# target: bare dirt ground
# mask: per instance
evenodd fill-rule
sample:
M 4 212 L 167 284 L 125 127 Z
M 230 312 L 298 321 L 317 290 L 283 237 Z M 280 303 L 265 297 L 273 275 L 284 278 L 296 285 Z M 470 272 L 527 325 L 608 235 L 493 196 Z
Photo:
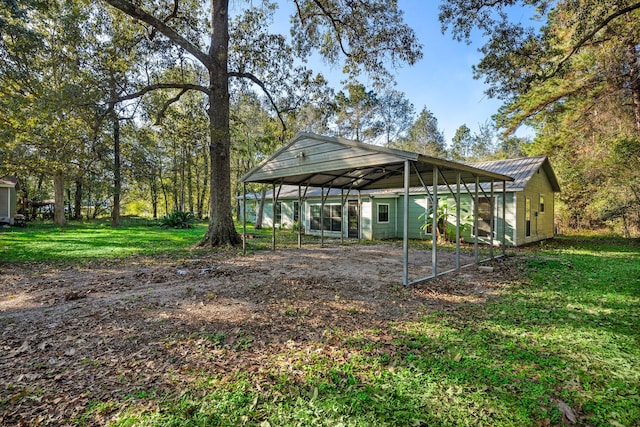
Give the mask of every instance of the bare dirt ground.
M 222 252 L 188 260 L 139 258 L 62 267 L 49 264 L 0 264 L 0 425 L 66 425 L 81 416 L 94 403 L 142 398 L 146 389 L 159 393 L 178 393 L 191 384 L 199 371 L 212 376 L 264 369 L 269 357 L 284 348 L 331 345 L 329 332 L 337 328 L 345 332 L 388 327 L 390 322 L 420 318 L 426 311 L 445 310 L 465 302 L 482 303 L 498 291 L 513 269 L 508 258 L 492 263 L 496 270 L 486 274 L 474 266 L 409 289 L 401 288 L 401 252 L 397 246 L 382 244 L 265 251 L 243 257 Z M 430 275 L 430 253 L 411 250 L 411 279 Z M 440 270 L 453 263 L 452 254 L 439 253 Z M 92 417 L 86 424 L 101 424 L 104 420 Z

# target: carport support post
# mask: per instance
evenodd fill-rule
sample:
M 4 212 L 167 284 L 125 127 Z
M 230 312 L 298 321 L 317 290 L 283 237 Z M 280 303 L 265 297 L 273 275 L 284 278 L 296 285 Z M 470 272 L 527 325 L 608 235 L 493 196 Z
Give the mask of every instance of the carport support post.
M 460 188 L 461 178 L 460 173 L 458 171 L 456 181 L 456 259 L 455 261 L 456 269 L 460 269 L 460 239 L 461 235 L 460 231 L 461 215 L 461 210 Z
M 404 198 L 403 203 L 404 207 L 403 226 L 403 286 L 408 286 L 408 245 L 409 223 L 408 219 L 409 199 L 410 171 L 410 163 L 407 158 L 404 165 Z
M 494 197 L 494 182 L 491 178 L 490 193 L 490 204 L 491 214 L 490 227 L 491 231 L 490 238 L 490 258 L 493 259 L 494 257 L 494 251 L 493 247 L 494 239 L 494 230 L 496 226 L 495 221 L 494 212 L 497 212 L 497 207 L 494 206 L 495 202 Z
M 357 203 L 357 213 L 358 219 L 357 217 L 358 227 L 358 243 L 361 243 L 362 235 L 362 214 L 361 216 L 362 202 L 361 192 L 362 191 L 358 190 Z
M 302 211 L 301 189 L 301 185 L 299 183 L 298 188 L 298 214 L 297 212 L 298 220 L 297 230 L 298 236 L 298 249 L 301 249 L 302 243 L 301 223 L 302 219 L 301 211 Z
M 478 230 L 478 212 L 479 214 L 478 204 L 479 200 L 478 196 L 479 184 L 480 186 L 479 180 L 479 176 L 476 176 L 475 183 L 474 216 L 474 237 L 475 235 L 474 244 L 474 249 L 475 263 L 479 263 Z
M 276 186 L 274 182 L 272 185 L 272 251 L 275 251 L 276 245 L 276 193 L 275 188 Z
M 321 240 L 321 247 L 325 246 L 324 245 L 324 205 L 325 201 L 324 194 L 324 186 L 322 186 L 321 189 L 321 213 L 320 220 Z
M 342 215 L 341 222 L 341 244 L 344 244 L 344 229 L 343 225 L 344 221 L 344 209 L 345 203 L 344 194 L 344 190 L 345 189 L 341 188 L 341 217 Z
M 432 277 L 437 277 L 437 241 L 438 219 L 438 167 L 434 165 L 433 172 L 433 177 L 432 208 Z
M 246 241 L 247 237 L 246 226 L 247 221 L 246 220 L 246 193 L 247 195 L 246 186 L 246 182 L 243 182 L 243 232 L 242 247 L 243 255 L 247 254 L 246 253 Z
M 502 211 L 502 255 L 505 256 L 506 254 L 506 194 L 507 196 L 506 187 L 506 181 L 503 180 L 503 184 Z

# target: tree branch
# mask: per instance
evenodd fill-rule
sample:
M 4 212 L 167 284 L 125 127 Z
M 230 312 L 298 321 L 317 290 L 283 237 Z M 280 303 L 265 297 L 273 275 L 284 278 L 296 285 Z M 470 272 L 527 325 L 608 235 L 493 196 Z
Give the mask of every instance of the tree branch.
M 332 13 L 325 9 L 321 2 L 317 0 L 313 0 L 315 4 L 319 7 L 323 14 L 329 19 L 331 24 L 334 29 L 337 40 L 341 50 L 346 57 L 351 57 L 351 54 L 348 52 L 343 44 L 341 34 L 338 27 L 338 23 L 341 25 L 345 25 L 342 21 L 333 17 Z
M 127 0 L 102 0 L 113 7 L 136 19 L 146 23 L 150 25 L 172 41 L 195 57 L 209 70 L 213 68 L 212 60 L 208 55 L 201 51 L 189 41 L 164 22 Z
M 108 105 L 107 109 L 101 114 L 101 117 L 105 117 L 112 113 L 115 109 L 115 105 L 123 101 L 139 98 L 152 91 L 166 89 L 182 89 L 176 100 L 163 107 L 162 112 L 163 114 L 171 103 L 176 102 L 187 90 L 197 90 L 203 92 L 206 96 L 209 90 L 205 87 L 199 85 L 175 83 L 159 83 L 155 84 L 149 85 L 138 91 L 131 94 L 124 95 L 111 99 L 107 101 Z
M 174 4 L 172 12 L 168 16 L 161 20 L 166 24 L 167 23 L 173 18 L 177 17 L 179 6 L 179 0 L 174 0 Z M 153 27 L 149 36 L 150 40 L 154 38 L 157 31 L 158 30 L 154 27 Z
M 317 0 L 313 0 L 313 2 L 321 11 L 323 16 L 328 19 L 335 33 L 340 49 L 345 56 L 349 58 L 352 56 L 346 49 L 342 40 L 341 34 L 339 30 L 338 24 L 345 26 L 341 19 L 334 18 L 333 14 L 324 7 L 321 2 Z M 305 19 L 303 18 L 301 9 L 299 5 L 298 0 L 294 0 L 296 7 L 298 16 L 302 24 L 304 24 Z
M 269 100 L 274 109 L 275 110 L 280 121 L 284 132 L 287 128 L 283 118 L 279 109 L 275 101 L 266 87 L 266 86 L 261 80 L 251 73 L 243 72 L 231 72 L 231 70 L 228 74 L 229 77 L 245 78 L 250 80 L 261 88 Z
M 181 89 L 185 91 L 192 90 L 197 90 L 205 94 L 208 94 L 208 90 L 206 87 L 198 85 L 185 83 L 159 83 L 155 84 L 149 85 L 138 91 L 131 94 L 123 95 L 111 101 L 120 102 L 133 99 L 138 98 L 145 95 L 145 94 L 155 90 L 166 89 Z
M 168 107 L 172 105 L 174 103 L 179 101 L 180 99 L 189 89 L 183 88 L 176 96 L 170 99 L 165 102 L 160 110 L 157 115 L 156 121 L 156 125 L 160 123 L 165 114 Z
M 583 46 L 597 34 L 602 29 L 607 26 L 610 22 L 618 17 L 626 14 L 640 8 L 640 1 L 617 11 L 607 17 L 575 44 L 569 53 L 561 59 L 550 75 L 545 76 L 545 79 L 551 78 L 557 74 L 565 63 Z

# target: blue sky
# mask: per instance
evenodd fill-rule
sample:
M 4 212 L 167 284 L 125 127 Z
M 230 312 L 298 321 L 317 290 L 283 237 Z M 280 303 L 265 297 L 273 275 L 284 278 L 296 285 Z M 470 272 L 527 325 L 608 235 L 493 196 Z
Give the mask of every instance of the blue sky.
M 453 40 L 450 34 L 442 34 L 438 14 L 438 2 L 431 0 L 399 0 L 399 6 L 405 13 L 405 20 L 416 32 L 423 47 L 423 59 L 413 67 L 405 67 L 399 71 L 396 77 L 398 83 L 397 88 L 406 94 L 418 112 L 425 106 L 435 115 L 447 141 L 450 142 L 458 127 L 465 124 L 474 132 L 496 112 L 500 105 L 499 101 L 490 99 L 484 94 L 485 86 L 482 81 L 473 79 L 472 66 L 478 63 L 481 57 L 477 50 L 482 44 L 480 39 L 469 45 Z
M 397 84 L 396 89 L 404 93 L 413 104 L 417 114 L 424 106 L 435 115 L 448 145 L 459 126 L 466 124 L 474 133 L 496 113 L 501 104 L 500 100 L 490 99 L 484 94 L 486 87 L 482 81 L 473 79 L 472 66 L 482 58 L 478 50 L 483 44 L 483 40 L 477 36 L 470 44 L 454 41 L 450 33 L 442 34 L 438 16 L 440 0 L 398 0 L 399 6 L 404 12 L 405 21 L 416 33 L 420 42 L 423 46 L 423 57 L 414 67 L 406 65 L 395 73 Z M 341 90 L 343 77 L 339 66 L 330 68 L 319 59 L 311 61 L 308 66 L 316 72 L 322 72 L 336 91 Z M 288 14 L 292 11 L 290 2 L 282 1 L 274 26 L 279 30 L 288 32 L 290 26 Z M 361 81 L 369 88 L 365 78 Z M 522 135 L 528 132 L 517 132 Z

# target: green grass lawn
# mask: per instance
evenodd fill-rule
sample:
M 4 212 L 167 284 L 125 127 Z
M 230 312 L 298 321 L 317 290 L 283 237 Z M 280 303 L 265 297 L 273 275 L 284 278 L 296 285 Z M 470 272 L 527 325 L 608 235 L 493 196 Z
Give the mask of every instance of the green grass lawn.
M 206 225 L 201 224 L 191 229 L 168 229 L 157 226 L 135 225 L 113 228 L 107 223 L 75 223 L 62 227 L 46 224 L 31 224 L 26 228 L 16 228 L 0 231 L 0 260 L 10 262 L 35 261 L 48 261 L 75 262 L 85 260 L 119 258 L 135 255 L 148 255 L 188 253 L 190 247 L 196 244 L 206 231 Z
M 251 372 L 229 372 L 224 377 L 200 372 L 198 385 L 178 395 L 145 395 L 140 407 L 135 400 L 116 402 L 97 402 L 74 422 L 79 425 L 102 411 L 112 412 L 114 407 L 120 408 L 112 424 L 118 426 L 304 426 L 308 425 L 345 426 L 530 426 L 563 425 L 562 407 L 570 407 L 577 415 L 576 425 L 603 426 L 640 426 L 640 242 L 613 237 L 561 237 L 516 255 L 521 268 L 499 295 L 485 304 L 465 304 L 452 310 L 430 311 L 415 320 L 388 322 L 379 327 L 350 333 L 332 329 L 314 345 L 328 350 L 315 353 L 293 348 L 265 356 L 262 368 Z M 93 225 L 73 225 L 60 229 L 49 225 L 0 233 L 0 260 L 14 262 L 40 260 L 66 261 L 164 253 L 187 254 L 204 233 L 205 224 L 190 230 L 172 230 L 143 226 L 131 226 L 118 229 Z M 251 248 L 269 247 L 270 230 L 252 231 L 258 237 Z M 294 241 L 293 233 L 280 233 L 283 244 Z
M 136 221 L 124 222 L 122 227 L 112 228 L 108 222 L 72 222 L 64 227 L 56 226 L 50 223 L 31 223 L 25 228 L 0 229 L 0 261 L 11 262 L 39 261 L 54 262 L 73 262 L 103 259 L 123 258 L 138 255 L 148 256 L 165 255 L 184 256 L 199 250 L 197 244 L 206 232 L 207 223 L 199 223 L 189 229 L 179 229 L 165 228 L 148 221 Z M 256 230 L 249 224 L 247 231 L 253 238 L 248 241 L 248 251 L 271 247 L 271 229 Z M 293 246 L 297 241 L 297 235 L 290 230 L 277 230 L 277 245 L 282 246 Z M 237 231 L 242 233 L 242 227 L 238 224 Z

